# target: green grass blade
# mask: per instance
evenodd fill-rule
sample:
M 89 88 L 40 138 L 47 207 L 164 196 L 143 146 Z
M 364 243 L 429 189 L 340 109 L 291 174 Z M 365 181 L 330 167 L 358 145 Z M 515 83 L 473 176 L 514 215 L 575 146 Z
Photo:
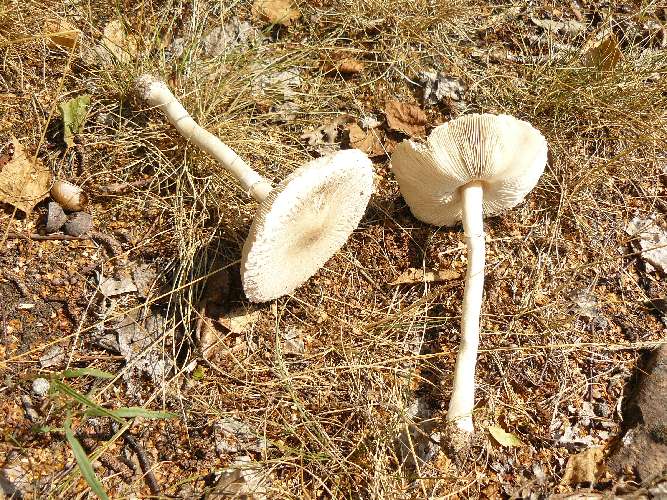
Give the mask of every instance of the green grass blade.
M 75 369 L 69 369 L 62 372 L 58 374 L 55 374 L 55 378 L 69 378 L 86 376 L 90 376 L 98 378 L 106 379 L 110 379 L 115 377 L 115 375 L 111 373 L 95 368 L 79 368 Z
M 56 390 L 70 397 L 76 401 L 96 411 L 97 416 L 106 416 L 112 418 L 120 423 L 124 423 L 124 421 L 119 417 L 115 415 L 110 411 L 102 407 L 74 389 L 63 383 L 57 380 L 53 380 L 52 387 Z
M 75 436 L 71 428 L 71 422 L 69 418 L 67 418 L 64 424 L 65 436 L 72 450 L 78 466 L 82 475 L 94 493 L 100 498 L 104 500 L 108 500 L 109 498 L 104 489 L 101 483 L 95 474 L 92 464 L 82 446 Z

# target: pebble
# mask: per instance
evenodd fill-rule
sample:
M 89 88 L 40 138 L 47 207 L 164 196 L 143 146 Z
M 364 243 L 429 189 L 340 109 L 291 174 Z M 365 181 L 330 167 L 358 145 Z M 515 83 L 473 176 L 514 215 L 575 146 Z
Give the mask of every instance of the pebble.
M 77 212 L 65 223 L 64 228 L 64 232 L 69 235 L 74 236 L 80 236 L 88 232 L 92 227 L 92 215 L 84 212 Z
M 67 220 L 67 216 L 61 206 L 56 202 L 48 202 L 48 212 L 46 224 L 46 233 L 50 234 L 60 230 Z

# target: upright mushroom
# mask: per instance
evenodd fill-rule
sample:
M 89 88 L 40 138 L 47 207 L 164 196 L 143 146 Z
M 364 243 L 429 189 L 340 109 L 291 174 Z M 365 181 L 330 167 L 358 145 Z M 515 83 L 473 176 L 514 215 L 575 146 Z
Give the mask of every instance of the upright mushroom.
M 403 196 L 415 217 L 425 222 L 440 226 L 451 226 L 462 220 L 467 249 L 468 262 L 461 320 L 461 342 L 455 368 L 453 387 L 447 418 L 464 440 L 473 433 L 474 380 L 479 338 L 481 304 L 484 284 L 485 244 L 483 216 L 497 214 L 520 203 L 536 184 L 544 169 L 547 159 L 547 144 L 542 134 L 526 122 L 507 115 L 474 114 L 461 117 L 434 128 L 425 146 L 408 140 L 399 144 L 392 156 L 392 168 Z
M 297 169 L 276 186 L 256 172 L 222 141 L 196 123 L 164 83 L 149 75 L 144 75 L 137 80 L 136 87 L 142 98 L 162 111 L 181 135 L 215 158 L 260 205 L 242 252 L 241 274 L 245 294 L 253 302 L 267 301 L 289 293 L 308 279 L 341 247 L 358 224 L 365 211 L 372 191 L 373 173 L 370 160 L 360 150 L 346 150 L 313 160 Z

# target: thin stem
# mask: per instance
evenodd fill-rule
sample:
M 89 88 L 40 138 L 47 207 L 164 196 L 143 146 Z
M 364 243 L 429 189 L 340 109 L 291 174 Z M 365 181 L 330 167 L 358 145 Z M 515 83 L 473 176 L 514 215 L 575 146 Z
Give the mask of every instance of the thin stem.
M 457 427 L 466 432 L 473 432 L 472 412 L 474 407 L 475 379 L 475 369 L 479 342 L 480 316 L 484 284 L 485 244 L 483 225 L 483 188 L 480 182 L 471 182 L 461 189 L 463 204 L 463 224 L 467 246 L 468 265 L 465 282 L 461 328 L 461 341 L 456 363 L 452 394 L 447 419 L 456 423 Z
M 260 202 L 264 200 L 272 188 L 271 183 L 255 171 L 228 146 L 215 136 L 197 124 L 173 94 L 165 83 L 149 75 L 144 75 L 137 80 L 137 87 L 143 97 L 149 104 L 159 107 L 181 135 L 215 158 L 226 170 L 238 180 L 245 191 L 256 200 Z

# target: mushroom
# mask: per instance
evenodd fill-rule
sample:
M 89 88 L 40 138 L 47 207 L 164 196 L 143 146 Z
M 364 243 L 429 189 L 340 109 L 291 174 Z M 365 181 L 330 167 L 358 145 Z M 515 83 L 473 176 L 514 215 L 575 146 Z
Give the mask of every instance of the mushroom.
M 298 168 L 275 187 L 240 158 L 233 150 L 212 134 L 198 125 L 164 83 L 149 75 L 144 75 L 137 80 L 136 87 L 143 99 L 160 109 L 181 135 L 215 158 L 226 170 L 238 180 L 244 190 L 260 204 L 242 251 L 241 274 L 245 294 L 252 302 L 264 302 L 290 293 L 314 274 L 336 252 L 342 247 L 363 216 L 373 188 L 373 173 L 371 162 L 365 154 L 356 149 L 340 151 L 334 154 L 316 159 Z
M 461 342 L 455 368 L 453 387 L 447 418 L 463 442 L 473 433 L 474 379 L 479 340 L 480 314 L 484 284 L 485 246 L 483 216 L 497 214 L 520 203 L 536 184 L 544 170 L 547 159 L 547 143 L 542 134 L 526 122 L 507 115 L 473 114 L 458 118 L 435 128 L 424 145 L 407 140 L 399 144 L 392 156 L 392 168 L 403 196 L 415 217 L 425 222 L 440 226 L 451 226 L 462 220 L 467 250 L 468 266 L 466 274 L 461 323 Z

